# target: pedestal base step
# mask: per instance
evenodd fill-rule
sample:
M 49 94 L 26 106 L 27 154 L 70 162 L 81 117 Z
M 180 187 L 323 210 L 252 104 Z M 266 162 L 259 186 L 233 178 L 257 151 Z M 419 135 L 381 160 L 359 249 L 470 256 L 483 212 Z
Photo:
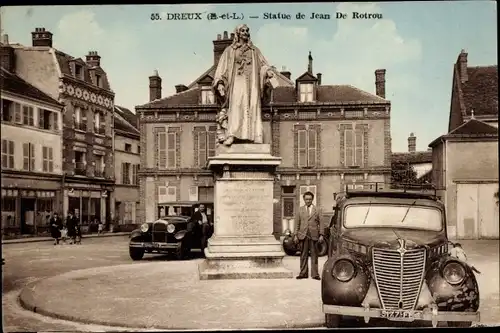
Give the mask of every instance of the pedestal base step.
M 198 265 L 199 274 L 200 280 L 225 279 L 277 279 L 292 278 L 294 273 L 284 267 L 282 261 L 282 257 L 238 257 L 232 257 L 220 258 L 208 258 Z

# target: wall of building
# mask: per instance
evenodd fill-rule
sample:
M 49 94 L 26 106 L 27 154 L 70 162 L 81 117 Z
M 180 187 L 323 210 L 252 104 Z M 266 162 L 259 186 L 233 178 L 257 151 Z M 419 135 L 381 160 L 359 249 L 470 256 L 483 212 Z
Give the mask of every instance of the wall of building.
M 445 166 L 446 174 L 446 203 L 448 224 L 451 234 L 453 234 L 457 224 L 457 185 L 454 181 L 461 180 L 477 180 L 481 181 L 492 180 L 498 181 L 498 141 L 468 142 L 454 142 L 446 141 L 446 162 Z
M 59 96 L 59 84 L 60 70 L 53 49 L 45 48 L 40 48 L 38 49 L 16 49 L 16 74 L 31 84 L 55 99 L 58 100 Z
M 2 123 L 1 126 L 1 136 L 2 140 L 10 140 L 14 142 L 14 159 L 15 169 L 19 170 L 23 170 L 23 143 L 31 143 L 35 145 L 35 172 L 43 172 L 43 146 L 52 147 L 53 149 L 53 174 L 62 174 L 62 144 L 61 135 L 57 133 L 52 133 L 48 131 L 40 129 L 30 128 Z

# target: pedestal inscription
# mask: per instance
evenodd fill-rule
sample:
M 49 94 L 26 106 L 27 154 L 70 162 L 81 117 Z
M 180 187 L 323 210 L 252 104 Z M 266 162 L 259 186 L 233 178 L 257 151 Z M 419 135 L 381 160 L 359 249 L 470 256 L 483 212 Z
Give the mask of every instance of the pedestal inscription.
M 237 235 L 241 236 L 264 235 L 271 235 L 273 224 L 269 217 L 272 217 L 273 209 L 273 186 L 272 181 L 238 180 L 222 180 L 216 183 L 216 201 L 215 203 L 216 221 L 219 222 L 226 219 L 225 223 L 215 223 L 215 236 L 228 236 Z

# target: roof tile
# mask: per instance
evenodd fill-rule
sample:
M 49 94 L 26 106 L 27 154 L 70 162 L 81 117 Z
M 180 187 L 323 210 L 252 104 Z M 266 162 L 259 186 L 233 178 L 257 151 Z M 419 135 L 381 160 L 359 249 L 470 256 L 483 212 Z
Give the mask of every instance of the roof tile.
M 1 70 L 1 81 L 0 85 L 2 90 L 16 94 L 25 96 L 34 99 L 55 105 L 62 105 L 54 99 L 37 88 L 33 86 L 18 76 L 8 71 L 4 67 Z
M 498 115 L 498 70 L 497 66 L 483 66 L 479 67 L 467 67 L 468 80 L 462 84 L 462 89 L 466 111 L 467 115 L 471 115 L 471 110 L 474 110 L 474 115 Z

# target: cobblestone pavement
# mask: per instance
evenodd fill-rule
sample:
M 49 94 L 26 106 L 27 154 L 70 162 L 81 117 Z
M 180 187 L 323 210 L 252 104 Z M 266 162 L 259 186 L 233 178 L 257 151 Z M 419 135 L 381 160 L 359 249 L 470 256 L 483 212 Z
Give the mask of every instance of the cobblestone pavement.
M 127 245 L 128 237 L 119 237 L 86 239 L 83 245 L 72 245 L 54 246 L 48 242 L 36 243 L 10 244 L 2 246 L 2 257 L 6 259 L 6 263 L 3 267 L 3 330 L 7 332 L 22 331 L 79 331 L 134 330 L 116 327 L 111 328 L 105 326 L 74 323 L 43 316 L 21 308 L 17 300 L 21 289 L 29 283 L 75 270 L 82 269 L 115 265 L 137 265 L 157 262 L 157 260 L 168 260 L 163 256 L 147 257 L 145 262 L 139 263 L 132 262 L 128 256 Z M 477 275 L 481 293 L 481 321 L 486 324 L 500 323 L 499 286 L 499 252 L 498 241 L 487 241 L 467 242 L 463 241 L 462 244 L 468 255 L 469 261 L 477 267 L 482 274 Z M 286 257 L 285 264 L 295 270 L 298 265 L 298 257 Z M 347 321 L 346 326 L 354 326 L 365 325 L 358 322 Z M 193 260 L 185 264 L 195 266 L 199 260 Z M 63 297 L 55 291 L 54 298 Z M 320 262 L 321 269 L 324 258 Z

